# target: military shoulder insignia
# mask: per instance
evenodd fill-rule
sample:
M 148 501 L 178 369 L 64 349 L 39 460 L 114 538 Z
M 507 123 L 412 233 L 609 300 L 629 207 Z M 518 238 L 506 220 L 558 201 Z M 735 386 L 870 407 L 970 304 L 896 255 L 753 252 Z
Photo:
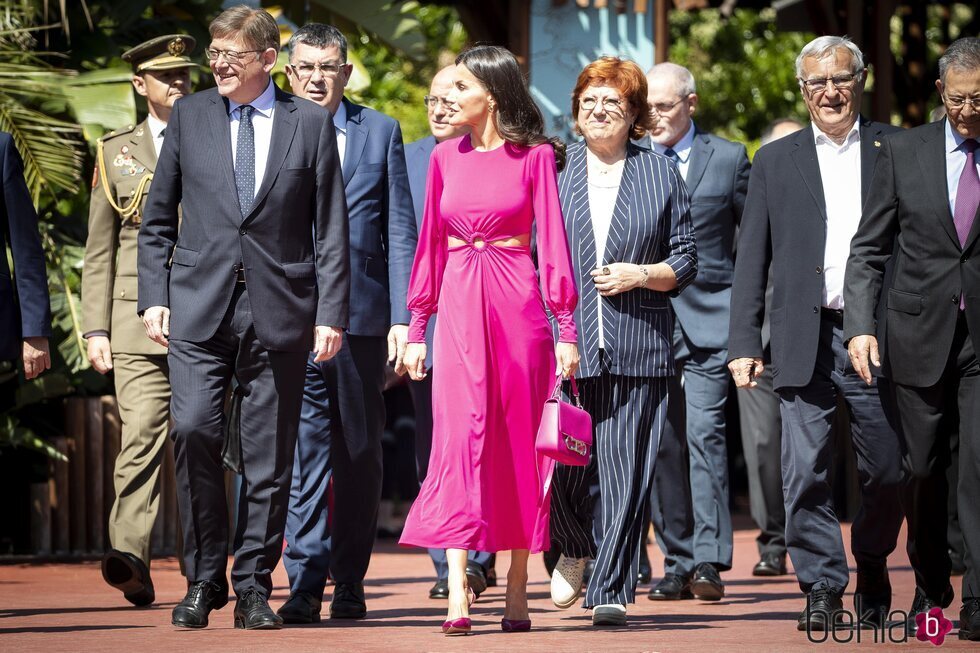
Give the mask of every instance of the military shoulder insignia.
M 100 140 L 104 143 L 111 139 L 122 135 L 127 134 L 133 131 L 136 125 L 129 125 L 124 127 L 123 127 L 107 133 L 102 136 Z

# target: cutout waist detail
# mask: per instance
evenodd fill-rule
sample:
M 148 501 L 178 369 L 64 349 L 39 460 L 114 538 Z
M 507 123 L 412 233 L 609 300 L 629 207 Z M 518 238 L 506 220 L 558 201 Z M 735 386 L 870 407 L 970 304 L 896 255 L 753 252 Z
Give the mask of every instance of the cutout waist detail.
M 513 247 L 528 246 L 530 242 L 530 234 L 526 233 L 513 237 L 495 240 L 487 240 L 485 236 L 481 233 L 473 233 L 467 240 L 454 236 L 448 236 L 448 243 L 449 247 L 458 247 L 469 245 L 478 250 L 482 250 L 489 245 L 501 247 Z

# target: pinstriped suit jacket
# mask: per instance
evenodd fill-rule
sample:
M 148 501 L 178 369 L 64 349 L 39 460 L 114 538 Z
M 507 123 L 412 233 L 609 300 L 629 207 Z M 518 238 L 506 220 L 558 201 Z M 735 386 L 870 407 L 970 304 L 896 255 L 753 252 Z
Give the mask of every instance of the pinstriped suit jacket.
M 571 251 L 580 289 L 580 300 L 575 312 L 581 361 L 578 376 L 585 378 L 599 375 L 598 306 L 601 301 L 605 352 L 610 374 L 647 377 L 674 375 L 672 343 L 674 315 L 669 298 L 691 283 L 697 275 L 697 257 L 687 189 L 675 165 L 667 158 L 629 143 L 626 162 L 601 263 L 625 262 L 641 264 L 668 263 L 677 275 L 678 288 L 670 294 L 645 289 L 634 290 L 610 297 L 601 297 L 595 289 L 589 272 L 596 267 L 596 245 L 589 204 L 585 144 L 579 143 L 568 147 L 567 165 L 559 177 L 559 194 Z

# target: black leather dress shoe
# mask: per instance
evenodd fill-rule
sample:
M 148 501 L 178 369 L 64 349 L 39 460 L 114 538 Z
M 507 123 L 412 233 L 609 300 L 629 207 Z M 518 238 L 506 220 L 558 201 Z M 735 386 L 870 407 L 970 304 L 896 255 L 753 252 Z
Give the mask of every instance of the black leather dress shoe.
M 887 622 L 887 617 L 891 610 L 892 590 L 886 566 L 882 565 L 876 567 L 862 566 L 858 567 L 856 587 L 854 597 L 855 614 L 858 615 L 858 625 L 871 622 L 878 628 L 882 628 Z
M 662 601 L 673 600 L 686 600 L 693 599 L 694 596 L 691 590 L 690 578 L 684 577 L 674 574 L 666 574 L 661 581 L 654 586 L 647 595 L 650 600 L 658 600 Z
M 441 579 L 436 581 L 429 591 L 429 599 L 448 599 L 449 593 L 448 584 L 448 580 Z
M 840 624 L 843 609 L 842 592 L 831 588 L 823 587 L 811 591 L 807 596 L 807 605 L 803 612 L 799 615 L 797 629 L 801 631 L 819 632 L 830 630 L 831 619 Z
M 334 588 L 333 596 L 330 606 L 330 619 L 363 619 L 366 615 L 366 606 L 363 583 L 344 583 L 338 582 Z
M 179 627 L 192 628 L 205 628 L 208 624 L 208 616 L 211 611 L 223 608 L 228 603 L 228 584 L 224 582 L 206 580 L 191 583 L 185 596 L 181 602 L 176 605 L 172 613 L 172 624 Z
M 652 579 L 652 570 L 649 561 L 641 559 L 638 569 L 638 584 L 649 584 Z
M 234 611 L 234 625 L 236 629 L 256 630 L 269 629 L 281 629 L 284 620 L 273 611 L 265 598 L 256 589 L 246 589 L 238 599 Z
M 101 569 L 104 580 L 111 586 L 123 593 L 126 600 L 136 606 L 141 607 L 152 604 L 155 599 L 155 592 L 148 568 L 140 558 L 131 553 L 111 549 L 103 556 Z
M 961 640 L 980 641 L 980 599 L 971 599 L 963 603 L 960 613 L 960 627 L 958 637 Z
M 908 614 L 907 627 L 907 633 L 911 636 L 915 636 L 917 629 L 917 625 L 915 619 L 915 615 L 926 612 L 935 607 L 947 608 L 951 604 L 954 597 L 954 592 L 951 585 L 947 585 L 947 587 L 938 601 L 926 595 L 924 591 L 917 587 L 915 593 L 912 605 Z
M 716 601 L 721 599 L 724 595 L 724 585 L 716 568 L 710 563 L 701 563 L 696 567 L 691 585 L 691 589 L 696 599 L 703 601 Z
M 774 552 L 769 552 L 762 554 L 759 561 L 754 567 L 752 571 L 752 576 L 763 577 L 771 577 L 784 575 L 787 573 L 786 564 L 786 555 Z
M 479 564 L 472 561 L 468 561 L 466 567 L 466 575 L 469 588 L 472 590 L 477 598 L 487 589 L 487 580 L 484 568 Z
M 282 618 L 283 623 L 290 624 L 302 624 L 319 623 L 321 619 L 321 599 L 311 593 L 303 591 L 298 591 L 290 594 L 286 602 L 277 610 L 277 614 Z

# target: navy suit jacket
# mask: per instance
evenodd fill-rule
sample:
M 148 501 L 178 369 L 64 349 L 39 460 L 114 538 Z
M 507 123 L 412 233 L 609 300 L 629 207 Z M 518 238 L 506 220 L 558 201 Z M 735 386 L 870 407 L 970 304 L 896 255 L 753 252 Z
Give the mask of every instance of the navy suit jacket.
M 748 187 L 750 166 L 744 146 L 698 130 L 694 138 L 686 181 L 691 204 L 691 219 L 697 239 L 698 266 L 696 279 L 684 292 L 671 300 L 680 327 L 693 346 L 705 349 L 725 349 L 728 345 L 729 312 L 731 301 L 731 286 L 734 275 L 734 247 L 736 227 L 741 219 Z
M 761 334 L 770 261 L 773 289 L 770 317 L 772 373 L 775 389 L 808 385 L 815 370 L 820 331 L 826 228 L 826 206 L 812 127 L 808 127 L 768 144 L 759 150 L 754 159 L 738 243 L 738 252 L 732 296 L 729 359 L 764 356 Z M 885 135 L 900 129 L 860 118 L 862 204 L 867 203 L 877 156 Z
M 641 264 L 668 263 L 677 275 L 677 289 L 669 294 L 641 288 L 609 297 L 601 297 L 595 289 L 590 273 L 596 266 L 596 244 L 589 203 L 585 143 L 568 146 L 566 166 L 559 176 L 559 195 L 581 297 L 575 311 L 581 360 L 578 376 L 583 378 L 597 376 L 603 372 L 599 359 L 598 308 L 601 301 L 604 347 L 610 374 L 644 377 L 674 375 L 673 337 L 674 313 L 669 300 L 694 281 L 697 274 L 698 262 L 687 190 L 676 166 L 667 158 L 630 143 L 604 252 L 601 258 L 603 264 L 622 262 Z
M 259 180 L 254 202 L 247 216 L 241 213 L 234 173 L 227 100 L 212 88 L 180 99 L 174 105 L 138 235 L 138 312 L 155 305 L 171 308 L 170 337 L 195 343 L 209 340 L 218 329 L 235 291 L 238 265 L 243 263 L 256 336 L 265 349 L 298 352 L 312 349 L 314 325 L 348 327 L 350 278 L 347 210 L 332 114 L 314 103 L 276 88 L 271 140 L 264 178 Z M 178 205 L 183 214 L 178 233 Z
M 410 313 L 407 308 L 407 290 L 417 244 L 417 232 L 400 128 L 396 120 L 376 111 L 345 100 L 347 123 L 345 154 L 342 166 L 349 218 L 351 269 L 351 301 L 349 334 L 361 336 L 385 336 L 392 324 L 409 324 Z
M 51 319 L 45 261 L 38 230 L 38 218 L 24 179 L 22 160 L 10 134 L 0 131 L 0 178 L 3 184 L 3 194 L 0 203 L 0 360 L 20 359 L 22 354 L 22 339 L 28 337 L 46 337 L 51 335 Z M 8 238 L 13 257 L 15 277 L 13 281 L 6 254 Z
M 426 193 L 427 174 L 431 155 L 437 143 L 435 137 L 431 135 L 405 146 L 405 156 L 408 168 L 408 175 L 416 224 L 419 232 L 421 231 Z M 432 365 L 433 337 L 437 316 L 433 313 L 427 326 L 426 337 L 426 367 L 430 369 Z

